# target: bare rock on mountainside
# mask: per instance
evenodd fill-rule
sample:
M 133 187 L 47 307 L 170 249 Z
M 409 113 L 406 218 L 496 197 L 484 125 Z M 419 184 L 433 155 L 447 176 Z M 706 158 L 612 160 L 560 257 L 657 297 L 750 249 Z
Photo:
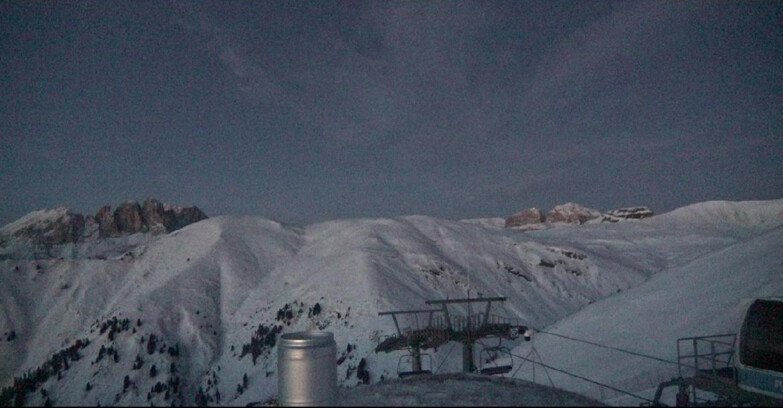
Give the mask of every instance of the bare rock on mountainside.
M 592 209 L 573 203 L 566 203 L 555 207 L 546 215 L 546 221 L 552 223 L 583 224 L 588 221 L 594 219 L 599 218 L 601 215 L 600 211 Z
M 519 212 L 512 215 L 505 220 L 505 227 L 509 228 L 514 227 L 518 227 L 527 225 L 540 224 L 545 222 L 546 218 L 544 213 L 540 210 L 536 208 L 530 208 Z
M 99 209 L 95 216 L 95 220 L 98 225 L 99 237 L 108 237 L 117 235 L 119 232 L 114 221 L 114 217 L 111 211 L 111 206 L 105 205 Z
M 22 218 L 0 229 L 0 235 L 6 236 L 23 237 L 28 237 L 34 243 L 44 245 L 56 245 L 77 242 L 83 232 L 85 224 L 85 218 L 80 214 L 75 214 L 69 208 L 62 207 L 52 210 L 42 210 L 33 212 Z
M 141 232 L 143 228 L 147 226 L 145 221 L 142 216 L 141 207 L 136 201 L 130 201 L 122 204 L 114 211 L 114 221 L 118 231 L 122 233 L 134 233 Z
M 529 208 L 514 214 L 506 219 L 506 228 L 525 227 L 533 227 L 547 223 L 555 223 L 580 225 L 593 220 L 593 222 L 618 222 L 626 220 L 637 220 L 651 217 L 656 214 L 649 207 L 644 206 L 619 208 L 605 213 L 573 203 L 566 203 L 557 206 L 547 213 L 546 216 L 537 208 Z
M 141 232 L 164 233 L 173 231 L 209 217 L 197 207 L 181 207 L 165 204 L 153 199 L 146 199 L 143 207 L 134 201 L 125 202 L 112 212 L 110 205 L 102 206 L 94 216 L 85 217 L 64 207 L 53 210 L 41 210 L 32 212 L 0 229 L 0 239 L 4 246 L 12 240 L 24 240 L 35 246 L 49 247 L 54 245 L 75 244 L 93 236 L 96 230 L 100 238 L 116 237 Z
M 621 220 L 634 219 L 640 219 L 652 217 L 654 213 L 649 207 L 643 206 L 636 207 L 629 207 L 612 210 L 603 215 L 602 221 L 607 222 L 617 222 Z
M 580 225 L 591 220 L 600 218 L 602 215 L 600 211 L 592 209 L 570 202 L 556 206 L 546 214 L 536 208 L 531 208 L 515 213 L 507 218 L 505 224 L 505 228 L 524 227 L 534 228 L 539 225 L 542 229 L 544 223 L 551 223 Z
M 135 201 L 131 201 L 121 204 L 112 214 L 110 206 L 105 206 L 100 209 L 95 217 L 98 222 L 101 237 L 108 237 L 141 232 L 163 233 L 174 231 L 209 217 L 197 207 L 182 207 L 166 204 L 154 199 L 146 199 L 142 205 Z
M 651 217 L 655 214 L 649 207 L 643 206 L 621 208 L 609 211 L 605 213 L 570 202 L 556 206 L 545 215 L 541 211 L 536 208 L 530 208 L 516 213 L 508 217 L 505 222 L 505 228 L 542 226 L 545 223 L 551 223 L 580 225 L 590 221 L 597 222 L 616 222 L 635 219 L 642 219 Z

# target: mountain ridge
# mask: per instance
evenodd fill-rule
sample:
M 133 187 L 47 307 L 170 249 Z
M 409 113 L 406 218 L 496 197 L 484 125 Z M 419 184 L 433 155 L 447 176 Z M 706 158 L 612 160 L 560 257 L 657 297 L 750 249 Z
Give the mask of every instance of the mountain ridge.
M 280 333 L 308 329 L 333 330 L 343 362 L 338 368 L 341 385 L 354 386 L 360 382 L 355 371 L 363 358 L 373 381 L 394 375 L 399 355 L 372 352 L 378 340 L 395 332 L 392 320 L 377 317 L 378 311 L 422 308 L 426 299 L 500 294 L 510 299 L 498 311 L 535 327 L 544 327 L 615 294 L 643 284 L 652 277 L 741 242 L 735 231 L 754 230 L 754 225 L 699 229 L 675 229 L 652 218 L 626 223 L 606 223 L 528 231 L 490 227 L 472 222 L 444 220 L 425 216 L 327 221 L 299 228 L 256 217 L 219 216 L 198 222 L 134 246 L 115 257 L 82 259 L 4 260 L 0 263 L 1 288 L 0 323 L 3 332 L 15 331 L 14 341 L 0 341 L 0 360 L 9 361 L 0 368 L 0 387 L 5 387 L 80 338 L 90 342 L 79 350 L 82 359 L 72 362 L 60 381 L 50 378 L 28 393 L 30 404 L 43 403 L 42 388 L 56 404 L 193 404 L 204 400 L 235 405 L 263 401 L 274 396 L 276 381 L 275 337 Z M 459 363 L 442 350 L 435 354 L 446 370 L 459 371 Z M 114 320 L 128 319 L 126 330 L 99 330 Z M 766 206 L 772 220 L 783 207 L 783 199 Z M 99 357 L 101 347 L 113 349 L 119 362 Z M 146 350 L 153 333 L 157 342 L 152 354 Z M 142 369 L 132 369 L 137 355 L 143 360 Z M 156 377 L 148 375 L 152 364 L 158 368 Z M 254 387 L 242 386 L 246 375 Z M 165 351 L 176 346 L 176 357 Z M 132 386 L 123 387 L 126 374 Z
M 130 200 L 120 204 L 112 213 L 110 205 L 103 206 L 93 215 L 86 216 L 73 212 L 67 207 L 34 211 L 0 228 L 0 258 L 27 258 L 38 259 L 64 257 L 77 257 L 78 249 L 73 246 L 100 241 L 105 241 L 110 238 L 120 238 L 139 233 L 154 235 L 169 233 L 192 223 L 208 218 L 197 206 L 182 207 L 164 203 L 152 198 L 144 199 L 143 204 Z

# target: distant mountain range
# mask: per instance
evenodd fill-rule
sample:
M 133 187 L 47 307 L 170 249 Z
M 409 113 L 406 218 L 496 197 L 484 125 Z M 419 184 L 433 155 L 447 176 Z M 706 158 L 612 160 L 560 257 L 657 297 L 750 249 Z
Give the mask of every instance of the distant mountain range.
M 578 224 L 601 222 L 617 222 L 630 219 L 640 219 L 652 217 L 654 213 L 649 207 L 643 206 L 623 208 L 612 210 L 605 213 L 573 203 L 567 203 L 556 206 L 546 214 L 537 208 L 531 208 L 521 211 L 510 216 L 505 220 L 505 227 L 512 228 L 541 229 L 546 227 L 546 224 Z
M 208 218 L 206 214 L 197 207 L 181 207 L 163 203 L 155 199 L 147 199 L 141 204 L 135 201 L 128 201 L 121 204 L 113 211 L 109 205 L 102 206 L 94 216 L 75 213 L 65 207 L 49 210 L 34 211 L 14 222 L 0 228 L 0 258 L 46 258 L 68 256 L 73 257 L 73 247 L 67 244 L 80 244 L 108 238 L 116 238 L 138 233 L 161 234 L 172 232 L 188 225 Z
M 288 226 L 259 217 L 208 217 L 196 208 L 182 209 L 148 200 L 142 204 L 126 203 L 113 212 L 102 210 L 79 225 L 78 216 L 65 209 L 36 211 L 0 229 L 0 335 L 0 404 L 53 405 L 241 405 L 262 403 L 277 395 L 277 338 L 283 333 L 312 329 L 328 330 L 336 334 L 339 385 L 352 388 L 368 377 L 371 384 L 395 376 L 402 353 L 374 353 L 375 345 L 397 331 L 391 317 L 377 315 L 381 311 L 422 309 L 426 300 L 483 296 L 506 296 L 508 301 L 493 305 L 493 312 L 539 329 L 549 327 L 583 310 L 592 310 L 655 277 L 666 276 L 675 286 L 681 269 L 707 277 L 716 266 L 708 261 L 731 248 L 731 260 L 762 260 L 763 281 L 776 288 L 782 278 L 765 263 L 778 259 L 783 221 L 783 200 L 701 203 L 646 218 L 620 217 L 626 222 L 544 222 L 543 229 L 505 228 L 502 220 L 446 220 L 423 216 L 329 221 L 300 227 Z M 428 352 L 440 372 L 460 371 L 461 358 L 453 343 Z M 412 318 L 399 320 L 402 328 L 422 324 Z M 503 345 L 521 348 L 523 339 Z M 455 307 L 455 312 L 468 313 L 467 309 Z

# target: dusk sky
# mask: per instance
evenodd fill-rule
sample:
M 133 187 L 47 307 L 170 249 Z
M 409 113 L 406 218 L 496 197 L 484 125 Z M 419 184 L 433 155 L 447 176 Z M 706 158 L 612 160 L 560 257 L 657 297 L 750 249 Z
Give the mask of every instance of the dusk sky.
M 152 197 L 181 206 L 197 205 L 209 215 L 256 215 L 299 225 L 332 219 L 420 214 L 452 219 L 506 216 L 531 206 L 546 210 L 569 201 L 602 210 L 645 204 L 658 213 L 706 200 L 761 200 L 783 198 L 783 1 L 616 1 L 598 2 L 576 1 L 220 1 L 172 2 L 0 1 L 0 226 L 37 209 L 63 207 L 91 215 L 101 206 Z

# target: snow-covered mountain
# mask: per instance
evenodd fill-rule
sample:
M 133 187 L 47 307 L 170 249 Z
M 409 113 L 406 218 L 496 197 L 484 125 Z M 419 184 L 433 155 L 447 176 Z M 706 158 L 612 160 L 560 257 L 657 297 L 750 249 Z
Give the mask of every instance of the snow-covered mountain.
M 317 328 L 334 332 L 340 358 L 338 379 L 344 387 L 361 383 L 357 371 L 362 360 L 372 383 L 395 376 L 400 353 L 373 353 L 377 343 L 395 331 L 393 321 L 377 312 L 423 308 L 425 300 L 483 295 L 508 297 L 506 305 L 495 311 L 534 327 L 579 332 L 583 337 L 599 331 L 628 342 L 645 342 L 650 328 L 639 329 L 632 311 L 647 313 L 684 330 L 703 323 L 700 310 L 726 310 L 736 307 L 733 297 L 717 306 L 710 306 L 717 291 L 744 282 L 742 276 L 756 283 L 741 296 L 781 291 L 780 254 L 783 200 L 759 202 L 713 202 L 697 204 L 654 217 L 623 222 L 557 226 L 533 231 L 503 228 L 503 219 L 451 221 L 418 215 L 386 219 L 348 219 L 295 227 L 256 217 L 214 217 L 163 235 L 126 242 L 121 252 L 114 246 L 100 247 L 100 240 L 92 242 L 86 258 L 76 244 L 70 258 L 0 260 L 0 376 L 1 398 L 24 398 L 29 405 L 43 404 L 47 398 L 56 405 L 160 405 L 181 404 L 240 405 L 268 400 L 277 394 L 276 339 L 281 333 Z M 698 316 L 685 319 L 656 300 L 674 296 L 672 288 L 700 283 L 700 279 L 712 282 L 695 293 L 691 307 Z M 445 346 L 431 354 L 439 372 L 460 371 L 460 356 Z M 626 366 L 611 370 L 607 364 L 605 376 L 618 382 L 631 373 Z M 725 327 L 735 316 L 729 313 L 718 317 L 709 329 Z M 606 313 L 609 309 L 623 310 L 628 322 Z M 544 358 L 545 334 L 534 342 Z M 518 354 L 527 354 L 527 343 L 516 341 Z M 590 322 L 598 320 L 619 322 L 602 326 Z M 563 380 L 572 390 L 585 391 Z M 647 352 L 661 351 L 658 343 Z M 582 366 L 590 366 L 588 352 Z M 735 268 L 744 261 L 750 268 Z
M 102 206 L 94 216 L 75 213 L 68 208 L 62 207 L 52 210 L 43 210 L 33 211 L 20 219 L 0 228 L 0 259 L 31 259 L 104 257 L 119 253 L 153 239 L 158 235 L 174 231 L 192 223 L 208 218 L 197 206 L 184 207 L 163 203 L 155 199 L 148 198 L 141 204 L 135 201 L 127 201 L 121 204 L 113 211 L 109 205 Z
M 578 339 L 642 354 L 673 362 L 677 360 L 677 338 L 737 333 L 746 307 L 757 297 L 783 296 L 783 209 L 781 200 L 749 202 L 707 202 L 688 206 L 651 218 L 646 224 L 651 228 L 667 230 L 671 236 L 699 245 L 712 246 L 701 238 L 723 236 L 729 244 L 696 256 L 681 258 L 688 261 L 661 271 L 643 284 L 591 305 L 546 328 L 546 332 L 536 336 L 533 344 L 521 344 L 513 353 L 527 356 L 533 345 L 545 363 L 651 399 L 657 383 L 677 376 L 677 366 L 663 361 L 637 356 L 572 340 Z M 558 387 L 622 405 L 636 405 L 642 401 L 557 372 L 550 372 L 552 380 Z M 517 373 L 517 378 L 533 381 L 530 369 Z M 540 368 L 537 382 L 549 385 L 549 378 L 542 377 Z

